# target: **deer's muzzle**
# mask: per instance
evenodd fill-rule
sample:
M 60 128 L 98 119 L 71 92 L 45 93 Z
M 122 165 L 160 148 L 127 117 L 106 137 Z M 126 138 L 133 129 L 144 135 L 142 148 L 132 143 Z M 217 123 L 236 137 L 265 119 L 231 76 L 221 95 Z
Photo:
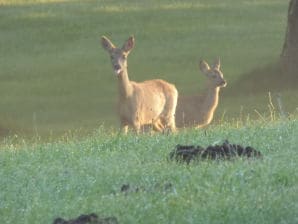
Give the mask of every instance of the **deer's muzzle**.
M 220 84 L 221 87 L 225 87 L 227 84 L 227 83 L 224 79 Z
M 120 74 L 122 70 L 120 65 L 117 64 L 113 66 L 114 68 L 114 72 L 117 74 L 115 75 L 119 75 Z

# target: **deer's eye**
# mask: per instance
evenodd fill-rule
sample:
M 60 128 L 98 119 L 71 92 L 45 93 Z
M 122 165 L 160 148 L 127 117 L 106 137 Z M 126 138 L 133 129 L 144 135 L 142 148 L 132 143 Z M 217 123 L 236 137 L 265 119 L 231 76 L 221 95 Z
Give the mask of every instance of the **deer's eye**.
M 216 74 L 212 74 L 211 76 L 214 80 L 217 76 Z

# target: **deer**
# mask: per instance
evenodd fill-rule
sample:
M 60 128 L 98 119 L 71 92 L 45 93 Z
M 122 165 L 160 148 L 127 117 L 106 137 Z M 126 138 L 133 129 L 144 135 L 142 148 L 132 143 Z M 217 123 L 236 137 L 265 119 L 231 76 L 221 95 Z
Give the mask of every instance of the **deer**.
M 202 60 L 198 63 L 201 71 L 207 78 L 207 82 L 206 89 L 202 91 L 201 95 L 179 96 L 176 111 L 176 125 L 178 128 L 189 127 L 200 128 L 205 126 L 209 124 L 212 120 L 216 109 L 218 105 L 219 97 L 219 93 L 221 88 L 226 86 L 227 84 L 226 80 L 224 79 L 223 74 L 220 69 L 220 61 L 219 57 L 215 62 L 211 68 L 206 61 Z
M 139 82 L 129 81 L 127 59 L 135 44 L 134 36 L 130 36 L 125 42 L 121 48 L 116 47 L 107 37 L 103 36 L 102 35 L 101 40 L 102 47 L 109 53 L 112 65 L 112 67 L 117 78 L 119 94 L 118 99 L 118 112 L 120 120 L 120 127 L 123 132 L 127 134 L 128 128 L 131 128 L 139 134 L 140 130 L 149 126 L 155 131 L 159 132 L 163 132 L 167 130 L 172 132 L 176 132 L 175 117 L 175 112 L 177 104 L 178 92 L 174 84 L 169 83 L 161 79 L 156 79 Z

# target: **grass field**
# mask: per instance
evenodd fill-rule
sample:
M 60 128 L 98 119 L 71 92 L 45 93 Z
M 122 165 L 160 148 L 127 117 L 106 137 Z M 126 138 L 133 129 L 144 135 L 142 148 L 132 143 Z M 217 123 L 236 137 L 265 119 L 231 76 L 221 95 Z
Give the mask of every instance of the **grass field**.
M 94 212 L 102 217 L 115 216 L 121 224 L 142 223 L 196 223 L 263 224 L 282 223 L 293 224 L 298 222 L 298 189 L 297 144 L 298 121 L 294 119 L 286 121 L 258 122 L 251 122 L 239 124 L 223 124 L 211 127 L 205 132 L 201 130 L 190 130 L 171 135 L 118 135 L 113 132 L 108 132 L 104 129 L 99 129 L 87 138 L 80 140 L 70 136 L 59 141 L 48 143 L 40 143 L 36 141 L 30 143 L 14 138 L 9 138 L 0 145 L 0 211 L 1 223 L 7 224 L 16 223 L 29 224 L 52 223 L 55 217 L 74 218 L 81 214 Z M 206 146 L 220 143 L 225 139 L 245 146 L 250 145 L 261 151 L 264 159 L 249 160 L 240 158 L 233 161 L 196 161 L 188 165 L 166 160 L 176 144 L 192 144 Z M 121 192 L 121 187 L 125 184 L 129 184 L 131 190 L 125 193 Z M 139 191 L 135 192 L 136 187 Z
M 115 216 L 121 224 L 141 223 L 268 224 L 298 224 L 298 187 L 297 144 L 298 123 L 297 116 L 298 100 L 297 77 L 286 77 L 281 75 L 278 64 L 285 31 L 288 1 L 280 0 L 187 0 L 142 1 L 132 0 L 87 0 L 0 0 L 0 136 L 9 135 L 0 140 L 0 222 L 4 224 L 38 224 L 52 223 L 55 217 L 74 218 L 81 214 L 94 212 L 102 217 Z M 109 36 L 116 44 L 122 44 L 131 33 L 135 36 L 136 46 L 129 57 L 129 75 L 132 80 L 140 81 L 153 78 L 162 78 L 175 83 L 181 95 L 195 93 L 203 88 L 204 79 L 198 68 L 198 60 L 203 58 L 210 62 L 217 56 L 221 57 L 223 72 L 229 85 L 223 90 L 214 122 L 204 130 L 181 130 L 177 133 L 167 135 L 163 134 L 123 135 L 117 132 L 118 122 L 115 110 L 117 87 L 108 56 L 99 43 L 101 35 Z M 177 144 L 191 144 L 205 146 L 222 143 L 226 139 L 233 143 L 254 147 L 263 153 L 263 159 L 236 159 L 232 161 L 195 161 L 187 165 L 168 160 L 168 156 Z M 131 187 L 129 191 L 121 193 L 121 187 L 127 184 Z M 278 98 L 284 107 L 279 109 Z
M 268 109 L 268 90 L 272 93 L 274 103 L 275 93 L 280 92 L 285 111 L 291 113 L 297 111 L 298 94 L 296 81 L 275 75 L 271 77 L 268 71 L 258 76 L 254 71 L 276 63 L 282 48 L 285 33 L 288 1 L 280 0 L 245 0 L 241 1 L 231 0 L 174 1 L 170 0 L 160 1 L 110 1 L 100 0 L 96 1 L 28 0 L 0 0 L 0 50 L 1 54 L 0 67 L 0 133 L 19 133 L 23 135 L 44 134 L 58 135 L 71 129 L 79 130 L 83 133 L 88 133 L 101 125 L 117 127 L 118 121 L 115 110 L 117 98 L 117 87 L 108 56 L 100 44 L 100 35 L 106 35 L 119 45 L 132 33 L 136 39 L 136 47 L 128 58 L 130 79 L 138 81 L 155 78 L 162 78 L 175 83 L 181 95 L 195 93 L 203 88 L 204 79 L 198 68 L 198 60 L 203 58 L 211 62 L 217 56 L 221 57 L 223 71 L 229 85 L 222 92 L 219 107 L 216 114 L 215 123 L 224 116 L 225 120 L 238 117 L 241 112 L 252 117 L 256 116 L 255 109 L 262 114 Z

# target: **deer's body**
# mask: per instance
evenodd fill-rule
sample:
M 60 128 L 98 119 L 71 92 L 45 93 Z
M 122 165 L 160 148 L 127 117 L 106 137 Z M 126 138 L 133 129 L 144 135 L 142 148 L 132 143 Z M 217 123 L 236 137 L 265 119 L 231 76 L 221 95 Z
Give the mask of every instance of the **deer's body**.
M 174 85 L 159 79 L 150 80 L 139 83 L 135 82 L 129 80 L 127 68 L 127 57 L 134 44 L 134 40 L 131 36 L 121 49 L 115 47 L 106 37 L 102 37 L 102 45 L 110 54 L 114 70 L 118 78 L 119 97 L 118 108 L 121 128 L 126 132 L 127 132 L 128 127 L 132 127 L 135 131 L 139 132 L 141 128 L 151 124 L 156 131 L 163 131 L 166 127 L 173 131 L 176 129 L 175 122 L 175 111 L 177 103 L 178 93 Z
M 220 70 L 220 63 L 219 59 L 211 69 L 205 61 L 200 61 L 200 68 L 203 73 L 207 76 L 208 82 L 206 88 L 201 95 L 183 96 L 179 96 L 176 112 L 176 124 L 178 128 L 185 127 L 195 127 L 199 128 L 208 125 L 212 121 L 214 113 L 216 109 L 218 104 L 220 88 L 226 86 L 226 81 L 224 80 L 222 72 Z

